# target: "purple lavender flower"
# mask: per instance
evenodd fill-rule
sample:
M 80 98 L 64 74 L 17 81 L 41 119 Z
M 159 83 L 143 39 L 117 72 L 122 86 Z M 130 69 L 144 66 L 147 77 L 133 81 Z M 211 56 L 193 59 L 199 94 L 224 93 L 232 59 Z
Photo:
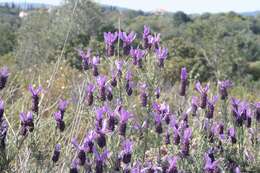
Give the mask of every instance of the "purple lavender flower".
M 58 109 L 60 112 L 62 116 L 63 119 L 64 115 L 64 114 L 68 106 L 69 102 L 66 100 L 60 99 L 58 105 Z
M 231 141 L 233 144 L 236 143 L 237 139 L 236 138 L 236 132 L 234 128 L 229 128 L 228 131 L 228 135 L 231 140 Z
M 162 123 L 162 118 L 160 114 L 155 113 L 154 117 L 155 125 L 155 129 L 156 133 L 161 134 L 163 132 Z
M 31 92 L 32 96 L 32 110 L 34 113 L 38 113 L 39 107 L 39 95 L 42 90 L 42 87 L 39 87 L 36 89 L 35 90 L 31 84 L 29 86 L 29 91 Z
M 96 129 L 96 141 L 98 145 L 100 148 L 104 148 L 106 145 L 106 133 L 108 132 L 106 128 L 107 128 L 107 123 L 108 122 L 104 121 L 103 120 L 102 127 L 101 129 Z
M 218 160 L 212 161 L 210 157 L 206 154 L 204 158 L 205 158 L 205 162 L 204 171 L 206 173 L 220 173 L 220 170 L 218 166 L 219 161 Z
M 97 173 L 103 173 L 103 168 L 105 163 L 108 158 L 109 152 L 110 151 L 106 150 L 102 153 L 101 154 L 97 152 L 96 148 L 94 148 L 93 151 L 94 151 L 95 159 L 96 166 L 95 171 Z
M 4 67 L 0 69 L 0 90 L 2 90 L 6 85 L 7 80 L 9 76 L 9 72 L 7 67 Z
M 6 121 L 5 120 L 1 120 L 0 123 L 0 148 L 1 152 L 6 148 L 6 144 L 5 142 L 7 134 L 8 129 L 8 125 Z
M 61 111 L 56 112 L 54 114 L 54 118 L 56 121 L 56 126 L 62 133 L 64 131 L 65 127 L 65 122 L 63 121 L 63 117 Z
M 98 76 L 97 79 L 97 83 L 99 87 L 99 96 L 101 100 L 101 101 L 105 101 L 106 99 L 106 89 L 105 85 L 107 80 L 107 77 L 105 76 Z
M 140 88 L 141 88 L 140 98 L 141 102 L 141 104 L 144 108 L 145 107 L 147 106 L 148 98 L 147 89 L 147 85 L 146 84 L 142 84 Z
M 181 70 L 181 79 L 180 92 L 180 96 L 185 96 L 186 92 L 187 82 L 187 71 L 185 67 L 184 66 Z
M 209 89 L 209 84 L 206 84 L 206 86 L 204 88 L 202 87 L 200 82 L 197 82 L 195 86 L 196 91 L 200 93 L 200 107 L 203 109 L 205 109 L 207 104 L 207 93 Z
M 213 96 L 212 100 L 209 100 L 208 98 L 207 105 L 206 117 L 209 119 L 213 118 L 214 111 L 216 102 L 217 102 L 218 96 Z
M 252 112 L 250 108 L 248 106 L 246 113 L 246 120 L 245 121 L 247 129 L 248 128 L 250 128 L 252 123 Z
M 148 26 L 144 25 L 143 38 L 143 45 L 144 49 L 148 49 L 150 47 L 149 44 L 148 36 L 150 35 L 150 28 Z
M 61 145 L 60 144 L 56 144 L 52 158 L 53 163 L 54 162 L 57 162 L 59 160 L 61 149 Z
M 156 49 L 158 49 L 160 45 L 160 33 L 158 34 L 154 34 L 154 36 L 150 35 L 148 36 L 148 40 L 149 48 L 153 47 L 152 46 Z
M 87 85 L 86 92 L 86 101 L 88 106 L 91 106 L 93 103 L 94 98 L 93 93 L 95 89 L 95 85 L 94 85 L 90 83 L 90 84 Z
M 106 33 L 105 31 L 104 33 L 104 38 L 106 46 L 106 53 L 108 57 L 109 55 L 109 57 L 114 55 L 115 51 L 114 43 L 116 42 L 118 35 L 118 34 L 116 31 L 114 34 L 110 32 Z
M 3 100 L 0 99 L 0 122 L 2 122 L 4 113 L 4 104 Z
M 237 99 L 232 97 L 231 99 L 232 109 L 232 115 L 235 117 L 237 117 L 238 108 L 239 106 L 240 100 Z
M 170 140 L 170 133 L 168 129 L 165 135 L 165 145 L 169 145 L 171 143 Z
M 127 92 L 128 96 L 131 96 L 133 91 L 132 88 L 133 83 L 132 82 L 132 77 L 133 79 L 132 73 L 129 69 L 126 74 L 126 82 L 125 86 L 126 94 Z
M 161 94 L 160 88 L 156 88 L 155 93 L 156 98 L 159 99 L 160 97 L 160 92 Z
M 118 120 L 117 119 L 114 112 L 108 112 L 108 121 L 107 119 L 108 123 L 108 130 L 113 131 L 114 131 L 115 127 L 116 124 Z
M 124 142 L 123 140 L 123 150 L 122 150 L 120 155 L 121 155 L 123 163 L 128 164 L 131 162 L 132 153 L 133 147 L 133 142 L 129 140 L 125 140 Z
M 214 138 L 217 132 L 217 128 L 218 128 L 216 124 L 213 124 L 210 129 L 208 133 L 208 137 L 210 142 L 213 143 L 214 142 Z
M 96 131 L 90 131 L 85 137 L 83 142 L 84 148 L 86 148 L 88 153 L 93 153 L 94 141 L 95 140 L 97 136 L 95 132 Z
M 155 50 L 156 56 L 158 59 L 158 66 L 161 68 L 165 67 L 164 66 L 164 62 L 165 60 L 168 56 L 168 49 L 163 47 L 159 47 L 159 48 Z
M 246 120 L 247 120 L 248 108 L 249 110 L 248 104 L 245 102 L 240 102 L 238 106 L 238 108 L 237 108 L 233 106 L 232 111 L 234 115 L 235 121 L 238 126 L 242 126 L 243 125 L 243 121 Z
M 198 115 L 196 113 L 199 106 L 199 101 L 198 97 L 194 96 L 192 96 L 191 105 L 191 111 L 193 116 L 194 116 Z
M 169 166 L 166 171 L 166 173 L 178 173 L 177 165 L 178 157 L 170 157 L 172 158 L 168 158 Z
M 22 112 L 21 114 L 20 112 L 20 116 L 21 126 L 20 133 L 22 136 L 26 136 L 29 130 L 31 133 L 34 129 L 33 116 L 32 112 L 29 112 L 26 114 Z
M 123 49 L 124 55 L 129 55 L 131 47 L 132 42 L 133 42 L 136 37 L 136 33 L 132 31 L 132 33 L 131 31 L 128 35 L 126 32 L 120 32 L 119 34 L 120 38 L 123 42 Z
M 256 109 L 255 112 L 256 119 L 259 123 L 260 121 L 260 102 L 259 102 L 255 104 Z
M 94 56 L 92 60 L 93 70 L 93 76 L 95 76 L 95 77 L 99 75 L 98 66 L 100 64 L 100 60 L 99 56 Z
M 218 134 L 223 135 L 224 133 L 224 123 L 223 122 L 219 122 L 217 126 L 217 128 Z
M 176 126 L 175 124 L 171 124 L 173 131 L 173 140 L 175 145 L 178 145 L 180 142 L 180 134 L 179 130 Z
M 108 86 L 110 87 L 107 87 L 107 96 L 106 96 L 108 100 L 108 101 L 112 101 L 113 99 L 112 87 Z
M 101 129 L 103 124 L 103 119 L 104 115 L 106 112 L 106 107 L 104 106 L 105 107 L 96 108 L 95 113 L 96 111 L 96 129 Z
M 78 173 L 78 165 L 77 160 L 73 160 L 70 167 L 70 173 Z
M 111 83 L 110 81 L 111 86 L 116 87 L 117 85 L 116 73 L 112 72 L 112 76 Z
M 136 49 L 132 49 L 130 50 L 130 54 L 133 59 L 133 64 L 139 66 L 137 67 L 142 68 L 142 60 L 144 57 L 146 53 L 147 52 L 138 48 Z
M 85 52 L 81 50 L 77 50 L 80 57 L 81 57 L 82 61 L 82 68 L 83 70 L 87 70 L 89 69 L 91 64 L 90 60 L 91 56 L 91 49 L 88 49 L 87 52 Z
M 82 145 L 79 144 L 76 138 L 73 138 L 71 142 L 77 151 L 77 160 L 79 165 L 84 165 L 86 161 L 86 153 L 85 153 L 87 150 L 87 148 L 84 144 Z
M 186 128 L 184 131 L 182 143 L 181 151 L 184 156 L 190 155 L 189 154 L 190 142 L 192 134 L 192 132 L 191 128 Z
M 124 61 L 122 60 L 116 60 L 115 63 L 117 70 L 117 75 L 120 79 L 122 75 L 122 70 L 124 63 Z
M 233 85 L 231 81 L 227 80 L 223 80 L 225 81 L 220 81 L 218 82 L 219 88 L 219 93 L 221 97 L 222 100 L 224 100 L 228 98 L 228 93 L 227 89 L 231 87 L 233 86 L 231 85 Z
M 130 113 L 123 108 L 121 108 L 119 114 L 119 133 L 121 136 L 125 136 L 126 132 L 127 124 L 128 121 L 132 116 Z

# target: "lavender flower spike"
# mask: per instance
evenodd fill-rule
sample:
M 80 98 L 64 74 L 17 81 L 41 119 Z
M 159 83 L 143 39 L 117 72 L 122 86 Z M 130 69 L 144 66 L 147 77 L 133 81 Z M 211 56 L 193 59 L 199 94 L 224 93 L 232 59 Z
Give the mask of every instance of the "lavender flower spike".
M 133 79 L 132 73 L 129 69 L 126 74 L 126 83 L 125 87 L 126 93 L 129 95 L 127 96 L 131 96 L 133 91 L 132 88 L 132 77 Z
M 147 106 L 148 98 L 147 89 L 147 85 L 146 84 L 142 84 L 141 87 L 141 91 L 140 96 L 141 104 L 144 108 L 145 107 Z
M 185 67 L 184 66 L 181 70 L 181 79 L 180 92 L 180 96 L 185 96 L 186 92 L 187 82 L 187 71 Z
M 54 162 L 57 162 L 59 160 L 61 149 L 61 145 L 60 144 L 56 144 L 52 158 L 53 163 Z
M 93 152 L 94 150 L 95 160 L 96 165 L 95 172 L 98 173 L 103 173 L 103 168 L 106 160 L 107 160 L 109 153 L 109 152 L 110 151 L 106 150 L 101 154 L 98 153 L 95 147 L 94 146 Z
M 127 111 L 125 109 L 121 108 L 119 114 L 120 121 L 119 122 L 119 133 L 121 136 L 125 136 L 126 133 L 127 123 L 129 119 L 130 117 L 131 119 L 131 114 Z
M 168 56 L 168 49 L 167 48 L 159 47 L 159 48 L 155 50 L 156 56 L 157 57 L 159 62 L 158 61 L 158 66 L 161 68 L 165 67 L 164 66 L 164 61 Z
M 103 124 L 103 117 L 105 112 L 106 114 L 106 109 L 105 111 L 104 107 L 99 107 L 101 108 L 96 108 L 96 112 L 95 110 L 96 114 L 96 129 L 101 129 Z
M 157 34 L 154 34 L 154 36 L 150 35 L 148 37 L 149 48 L 151 48 L 153 45 L 155 49 L 158 49 L 160 45 L 160 33 Z
M 143 38 L 143 45 L 144 49 L 148 49 L 149 48 L 148 37 L 150 34 L 150 28 L 148 26 L 144 25 Z
M 81 57 L 82 61 L 82 68 L 83 70 L 87 70 L 89 69 L 91 64 L 90 60 L 91 56 L 91 49 L 88 49 L 87 52 L 85 52 L 81 50 L 76 50 L 78 51 L 78 55 Z
M 217 160 L 213 161 L 207 154 L 205 156 L 205 160 L 204 173 L 220 173 L 219 167 L 218 166 L 219 161 Z
M 129 140 L 125 140 L 123 143 L 123 149 L 121 153 L 122 161 L 126 164 L 130 163 L 131 161 L 133 146 L 133 142 Z
M 90 84 L 87 85 L 86 92 L 86 99 L 85 97 L 88 106 L 91 106 L 93 103 L 94 98 L 93 93 L 95 89 L 95 85 L 94 85 L 90 83 Z
M 95 77 L 99 75 L 98 66 L 100 64 L 100 60 L 99 56 L 94 56 L 92 60 L 93 70 L 93 76 L 95 76 Z
M 66 110 L 68 106 L 69 102 L 66 100 L 60 99 L 58 105 L 58 109 L 61 113 L 62 117 L 63 117 Z
M 77 160 L 73 160 L 70 167 L 70 173 L 78 173 L 78 165 Z
M 109 55 L 109 57 L 114 55 L 115 51 L 115 48 L 114 43 L 116 42 L 118 35 L 118 34 L 116 31 L 114 34 L 110 32 L 106 33 L 105 31 L 104 34 L 104 38 L 106 46 L 106 53 L 108 57 Z
M 197 90 L 200 94 L 200 107 L 203 109 L 205 109 L 207 104 L 207 93 L 209 89 L 209 84 L 206 84 L 206 86 L 204 88 L 202 87 L 200 82 L 197 82 L 195 85 L 196 92 Z
M 231 87 L 233 86 L 231 85 L 233 85 L 231 81 L 227 80 L 223 80 L 225 81 L 218 81 L 219 89 L 219 93 L 221 97 L 222 100 L 224 100 L 228 98 L 228 93 L 227 89 Z
M 155 123 L 155 131 L 159 134 L 161 134 L 163 132 L 162 123 L 162 118 L 160 114 L 156 113 L 155 113 L 154 117 Z
M 106 89 L 105 85 L 107 80 L 107 77 L 105 76 L 98 76 L 97 79 L 97 83 L 99 87 L 99 93 L 101 101 L 105 101 L 106 99 Z
M 20 133 L 22 136 L 26 136 L 29 130 L 31 133 L 34 129 L 33 116 L 32 112 L 29 112 L 26 114 L 22 112 L 21 114 L 20 112 L 20 116 L 21 126 Z
M 79 145 L 79 144 L 76 139 L 77 138 L 73 138 L 71 142 L 76 149 L 78 153 L 77 154 L 77 158 L 79 165 L 84 165 L 86 161 L 86 153 L 85 153 L 87 149 L 85 145 L 81 145 L 83 146 Z
M 186 128 L 184 131 L 183 139 L 182 144 L 181 151 L 184 156 L 190 155 L 189 154 L 190 142 L 192 134 L 192 132 L 191 128 Z
M 158 99 L 160 98 L 161 91 L 159 87 L 155 89 L 155 94 L 154 92 L 156 99 Z
M 169 167 L 167 169 L 167 173 L 178 173 L 177 167 L 177 163 L 178 157 L 173 157 L 168 159 L 169 165 Z
M 119 37 L 120 35 L 120 38 L 123 42 L 123 49 L 124 55 L 129 55 L 131 47 L 132 42 L 133 42 L 136 37 L 136 33 L 132 31 L 133 32 L 130 32 L 127 36 L 127 33 L 125 32 L 120 32 Z
M 199 101 L 198 97 L 194 96 L 192 96 L 191 105 L 191 111 L 193 116 L 196 116 L 196 113 L 199 106 Z
M 96 135 L 95 131 L 91 131 L 85 136 L 84 140 L 83 144 L 84 142 L 84 148 L 87 148 L 88 153 L 93 153 L 94 141 L 97 136 Z
M 41 86 L 36 89 L 35 90 L 31 84 L 29 86 L 29 91 L 31 92 L 32 96 L 32 110 L 34 113 L 38 113 L 39 107 L 39 95 L 42 90 L 42 87 Z
M 116 60 L 115 63 L 117 70 L 117 75 L 120 79 L 122 75 L 122 70 L 124 62 L 123 60 Z
M 206 113 L 207 118 L 209 119 L 213 118 L 214 111 L 216 102 L 217 102 L 218 98 L 218 96 L 213 96 L 212 101 L 210 100 L 208 100 L 207 105 L 208 105 Z
M 63 117 L 61 111 L 56 112 L 54 114 L 54 118 L 56 122 L 56 126 L 62 133 L 64 131 L 65 127 L 65 122 L 63 121 Z
M 6 67 L 4 67 L 0 69 L 0 90 L 2 90 L 6 85 L 7 80 L 9 76 L 8 68 Z
M 0 122 L 2 122 L 4 113 L 4 104 L 3 100 L 0 99 Z
M 230 137 L 231 141 L 233 144 L 236 143 L 237 139 L 236 138 L 236 132 L 234 128 L 229 128 L 228 131 L 228 136 Z
M 136 49 L 132 49 L 131 47 L 130 54 L 133 59 L 133 64 L 139 66 L 137 67 L 142 68 L 142 60 L 146 53 L 147 52 L 138 48 Z

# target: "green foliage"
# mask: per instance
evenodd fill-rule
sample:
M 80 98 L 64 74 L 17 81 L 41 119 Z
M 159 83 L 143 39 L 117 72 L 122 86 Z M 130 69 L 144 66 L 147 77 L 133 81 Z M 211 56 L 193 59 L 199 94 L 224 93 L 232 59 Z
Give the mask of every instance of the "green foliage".
M 260 78 L 260 61 L 255 61 L 257 62 L 252 62 L 249 64 L 249 68 L 248 69 L 250 73 L 255 77 L 253 78 Z
M 19 26 L 20 25 L 20 21 L 18 17 L 18 10 L 9 8 L 0 7 L 0 56 L 12 51 L 15 47 L 16 43 L 16 36 L 15 32 Z

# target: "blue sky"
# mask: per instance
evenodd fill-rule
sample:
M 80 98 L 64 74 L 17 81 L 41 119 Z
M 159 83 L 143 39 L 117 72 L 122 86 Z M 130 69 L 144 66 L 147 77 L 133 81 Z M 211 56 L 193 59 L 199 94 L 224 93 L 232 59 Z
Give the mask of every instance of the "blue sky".
M 129 8 L 138 10 L 140 9 L 146 11 L 150 11 L 158 9 L 163 9 L 169 11 L 183 11 L 189 13 L 215 12 L 221 12 L 234 11 L 239 12 L 260 10 L 260 0 L 94 0 L 100 3 L 105 4 L 114 5 Z M 19 2 L 36 2 L 54 4 L 56 5 L 63 1 L 61 0 L 0 0 L 0 2 L 10 1 Z

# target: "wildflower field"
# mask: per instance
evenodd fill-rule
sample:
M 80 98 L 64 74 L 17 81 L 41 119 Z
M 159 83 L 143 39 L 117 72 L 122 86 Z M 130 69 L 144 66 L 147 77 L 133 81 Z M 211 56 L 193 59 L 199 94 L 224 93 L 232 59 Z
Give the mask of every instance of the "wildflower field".
M 76 173 L 80 172 L 113 173 L 121 172 L 128 173 L 212 173 L 230 172 L 232 173 L 249 172 L 255 173 L 260 172 L 260 90 L 249 90 L 238 84 L 228 79 L 217 81 L 201 82 L 190 77 L 188 68 L 184 66 L 174 75 L 179 77 L 179 81 L 174 83 L 164 80 L 165 69 L 167 65 L 169 52 L 166 46 L 160 39 L 160 34 L 152 32 L 148 25 L 144 27 L 141 39 L 136 37 L 138 33 L 132 32 L 128 33 L 120 31 L 112 32 L 108 31 L 104 33 L 104 43 L 105 50 L 95 50 L 90 47 L 82 50 L 75 47 L 75 51 L 82 62 L 82 71 L 70 67 L 67 62 L 59 59 L 55 63 L 29 67 L 19 72 L 13 68 L 1 64 L 0 81 L 0 172 L 62 173 L 67 172 Z M 138 42 L 138 46 L 132 45 L 133 41 Z

